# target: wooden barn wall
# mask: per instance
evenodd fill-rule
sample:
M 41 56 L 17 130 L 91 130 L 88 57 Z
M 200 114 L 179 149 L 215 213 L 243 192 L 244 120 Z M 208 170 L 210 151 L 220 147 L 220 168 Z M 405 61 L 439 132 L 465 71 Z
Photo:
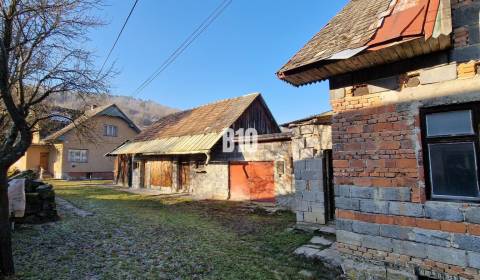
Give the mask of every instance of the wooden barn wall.
M 261 101 L 257 99 L 249 107 L 243 114 L 231 127 L 236 131 L 242 128 L 245 129 L 251 128 L 255 128 L 259 134 L 266 134 L 279 133 L 280 131 L 279 127 L 271 117 L 267 110 L 268 110 Z

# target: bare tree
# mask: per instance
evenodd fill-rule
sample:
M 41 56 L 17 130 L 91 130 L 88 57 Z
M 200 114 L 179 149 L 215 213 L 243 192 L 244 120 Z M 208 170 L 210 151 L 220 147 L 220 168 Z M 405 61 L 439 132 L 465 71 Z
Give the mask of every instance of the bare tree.
M 0 0 L 0 164 L 0 270 L 4 276 L 15 274 L 12 254 L 7 191 L 8 186 L 7 175 L 8 168 L 24 155 L 32 140 L 32 132 L 38 123 L 50 117 L 44 103 L 48 96 L 61 93 L 76 92 L 98 93 L 107 90 L 105 82 L 108 75 L 98 73 L 94 70 L 91 53 L 82 47 L 88 38 L 88 30 L 99 25 L 99 21 L 91 15 L 92 9 L 98 8 L 99 1 L 93 0 Z

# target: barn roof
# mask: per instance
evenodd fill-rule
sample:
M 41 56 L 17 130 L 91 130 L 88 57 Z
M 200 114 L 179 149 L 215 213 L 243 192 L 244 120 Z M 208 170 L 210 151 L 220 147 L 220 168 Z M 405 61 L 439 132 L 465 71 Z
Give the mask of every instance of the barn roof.
M 69 124 L 63 128 L 51 134 L 43 139 L 44 142 L 51 142 L 56 140 L 60 137 L 72 130 L 80 126 L 86 122 L 99 115 L 107 115 L 121 118 L 127 122 L 131 128 L 140 133 L 140 130 L 120 109 L 117 105 L 113 104 L 107 104 L 109 105 L 99 106 L 94 109 L 86 111 L 79 117 Z
M 359 70 L 377 65 L 385 64 L 449 48 L 451 46 L 450 35 L 452 31 L 450 0 L 351 0 L 344 8 L 277 72 L 279 78 L 294 85 L 299 86 L 323 80 L 342 74 Z
M 255 93 L 235 98 L 223 100 L 212 103 L 184 111 L 171 114 L 162 118 L 139 134 L 136 138 L 129 142 L 124 144 L 113 151 L 108 155 L 129 154 L 148 154 L 163 155 L 184 154 L 205 153 L 210 151 L 213 147 L 223 136 L 226 130 L 236 122 L 255 100 L 259 100 L 263 105 L 270 119 L 276 124 L 274 119 L 260 94 Z

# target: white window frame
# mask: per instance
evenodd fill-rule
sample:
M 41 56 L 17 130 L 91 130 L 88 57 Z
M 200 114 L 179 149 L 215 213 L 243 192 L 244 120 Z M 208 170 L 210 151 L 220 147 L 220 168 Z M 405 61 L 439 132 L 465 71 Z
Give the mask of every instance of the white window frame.
M 74 163 L 88 163 L 88 150 L 84 149 L 69 149 L 68 152 L 68 161 Z
M 113 137 L 117 137 L 118 135 L 118 127 L 114 125 L 105 124 L 104 127 L 104 136 Z

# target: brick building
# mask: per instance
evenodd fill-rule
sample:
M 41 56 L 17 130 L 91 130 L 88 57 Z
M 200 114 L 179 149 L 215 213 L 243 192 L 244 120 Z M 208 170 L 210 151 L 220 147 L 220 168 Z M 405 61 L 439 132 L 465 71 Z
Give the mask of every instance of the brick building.
M 480 85 L 480 35 L 479 26 L 480 0 L 353 0 L 300 50 L 278 73 L 279 78 L 295 86 L 301 86 L 328 79 L 330 83 L 330 98 L 334 113 L 332 121 L 333 163 L 336 202 L 337 246 L 343 257 L 345 270 L 351 279 L 480 279 L 480 210 L 479 175 Z

